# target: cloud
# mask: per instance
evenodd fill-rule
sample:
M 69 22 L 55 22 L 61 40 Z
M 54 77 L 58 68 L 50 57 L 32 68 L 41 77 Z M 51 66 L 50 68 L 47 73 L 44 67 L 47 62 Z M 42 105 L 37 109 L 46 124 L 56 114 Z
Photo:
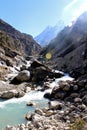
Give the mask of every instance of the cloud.
M 76 3 L 80 1 L 78 0 L 74 0 L 68 4 L 64 9 L 66 11 L 76 4 Z
M 64 9 L 63 14 L 63 18 L 66 23 L 66 24 L 74 20 L 78 17 L 84 12 L 87 11 L 87 0 L 73 0 L 72 2 L 67 5 Z

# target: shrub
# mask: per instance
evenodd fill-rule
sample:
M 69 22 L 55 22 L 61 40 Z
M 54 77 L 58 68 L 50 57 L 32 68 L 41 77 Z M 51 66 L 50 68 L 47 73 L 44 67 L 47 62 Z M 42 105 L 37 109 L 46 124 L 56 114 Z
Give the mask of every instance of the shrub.
M 74 123 L 70 126 L 70 130 L 83 130 L 83 129 L 85 125 L 85 121 L 83 119 L 79 118 L 77 119 L 76 119 L 75 123 Z

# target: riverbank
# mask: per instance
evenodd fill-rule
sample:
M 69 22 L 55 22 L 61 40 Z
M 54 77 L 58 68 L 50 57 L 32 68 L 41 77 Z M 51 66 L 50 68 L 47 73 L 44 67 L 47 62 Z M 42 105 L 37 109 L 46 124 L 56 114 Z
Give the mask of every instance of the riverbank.
M 59 83 L 59 80 L 63 80 L 64 81 L 68 79 L 71 80 L 73 79 L 68 76 L 64 76 L 60 78 L 59 78 L 52 82 L 50 84 L 51 89 L 48 89 L 44 91 L 37 90 L 29 91 L 31 92 L 24 94 L 26 95 L 20 98 L 14 98 L 7 100 L 4 99 L 3 101 L 0 101 L 0 113 L 1 117 L 0 121 L 1 123 L 0 128 L 1 130 L 5 128 L 5 126 L 9 125 L 14 126 L 18 126 L 16 125 L 23 123 L 21 124 L 25 123 L 24 124 L 28 121 L 25 118 L 27 112 L 30 113 L 34 112 L 35 109 L 38 108 L 48 107 L 48 99 L 45 99 L 43 98 L 45 93 L 50 92 L 51 92 L 53 87 L 57 84 L 58 81 Z M 30 101 L 35 103 L 36 105 L 33 107 L 26 106 L 27 103 L 30 102 Z M 38 89 L 40 89 L 39 87 Z
M 79 80 L 69 81 L 70 80 L 62 81 L 60 79 L 60 82 L 58 81 L 55 87 L 54 86 L 51 93 L 48 92 L 46 93 L 48 97 L 46 97 L 50 99 L 50 101 L 48 103 L 48 107 L 44 107 L 41 109 L 34 109 L 36 110 L 32 113 L 31 114 L 29 113 L 26 114 L 25 119 L 29 120 L 26 122 L 28 123 L 23 123 L 15 127 L 13 126 L 7 126 L 5 130 L 25 130 L 29 129 L 32 130 L 67 130 L 71 130 L 70 127 L 72 127 L 73 123 L 77 122 L 82 123 L 80 127 L 82 127 L 81 130 L 86 130 L 87 128 L 87 124 L 86 126 L 87 120 L 87 88 L 86 86 L 87 82 L 86 78 L 84 81 L 83 79 L 78 81 Z M 53 82 L 52 86 L 54 84 Z M 61 89 L 61 94 L 60 92 Z M 76 129 L 71 129 L 74 130 Z
M 44 129 L 51 130 L 70 130 L 70 125 L 75 122 L 76 119 L 80 119 L 80 118 L 85 121 L 87 120 L 87 81 L 86 77 L 82 77 L 77 79 L 70 78 L 68 75 L 64 75 L 64 73 L 59 71 L 52 70 L 52 69 L 35 60 L 29 66 L 25 65 L 26 66 L 22 65 L 20 69 L 17 68 L 17 72 L 12 74 L 7 75 L 6 79 L 3 82 L 2 80 L 0 85 L 3 85 L 0 87 L 1 91 L 0 96 L 3 99 L 9 99 L 6 101 L 0 102 L 1 107 L 2 106 L 8 106 L 13 105 L 14 109 L 12 108 L 13 111 L 11 111 L 9 107 L 7 107 L 7 110 L 10 110 L 7 116 L 7 117 L 12 113 L 9 113 L 15 111 L 16 111 L 15 115 L 16 117 L 15 119 L 20 122 L 13 124 L 12 122 L 12 124 L 8 122 L 6 127 L 5 130 L 28 130 L 26 129 L 35 130 L 46 130 Z M 30 106 L 26 106 L 25 103 L 29 105 L 29 101 L 34 101 L 36 105 L 36 106 L 32 107 Z M 29 112 L 24 114 L 22 118 L 21 118 L 22 109 L 25 113 L 26 107 L 30 108 L 29 109 Z M 11 116 L 11 118 L 9 119 L 14 118 L 14 116 Z M 1 119 L 4 116 L 6 115 L 2 115 Z M 43 97 L 47 98 L 47 100 L 43 98 Z M 23 119 L 22 125 L 21 123 L 22 119 Z M 48 100 L 49 98 L 49 104 L 48 102 L 47 104 Z M 38 102 L 40 103 L 38 105 L 37 101 Z M 16 105 L 15 107 L 14 105 L 15 103 Z M 20 107 L 18 107 L 18 103 L 19 105 Z M 12 126 L 7 126 L 10 125 Z
M 26 123 L 25 117 L 26 113 L 27 112 L 31 113 L 34 112 L 35 108 L 42 108 L 44 103 L 44 106 L 48 106 L 47 105 L 48 100 L 44 99 L 43 96 L 44 93 L 35 91 L 31 91 L 33 92 L 27 93 L 24 97 L 18 98 L 14 98 L 7 100 L 0 100 L 0 130 L 3 130 L 9 123 L 9 125 L 13 125 L 17 126 L 17 125 L 22 123 Z M 36 106 L 30 107 L 26 105 L 29 101 L 30 103 L 30 101 L 36 104 L 34 105 Z

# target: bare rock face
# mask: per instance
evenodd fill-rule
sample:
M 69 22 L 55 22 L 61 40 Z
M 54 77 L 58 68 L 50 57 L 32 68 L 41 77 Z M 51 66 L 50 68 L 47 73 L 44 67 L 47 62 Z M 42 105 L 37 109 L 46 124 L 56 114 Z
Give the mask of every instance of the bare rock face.
M 0 19 L 0 35 L 1 37 L 0 42 L 1 40 L 0 46 L 5 50 L 5 54 L 10 57 L 14 57 L 17 53 L 15 52 L 17 52 L 24 55 L 25 54 L 31 55 L 35 54 L 34 55 L 39 53 L 41 49 L 40 45 L 37 43 L 36 42 L 31 35 L 29 35 L 22 33 L 14 28 L 12 26 Z
M 17 54 L 17 52 L 16 51 L 12 51 L 12 50 L 6 47 L 4 48 L 5 52 L 5 55 L 9 57 L 14 58 Z
M 34 56 L 38 55 L 41 49 L 41 46 L 35 41 L 31 35 L 29 35 L 22 33 L 14 28 L 10 25 L 4 21 L 0 19 L 0 62 L 1 64 L 5 64 L 5 65 L 13 67 L 14 65 L 18 64 L 16 60 L 18 56 L 19 57 L 28 56 L 28 55 L 30 56 Z
M 42 50 L 41 55 L 43 55 L 43 57 L 50 51 L 53 55 L 52 59 L 49 61 L 49 65 L 51 63 L 54 69 L 55 68 L 66 72 L 70 72 L 73 77 L 78 78 L 79 76 L 85 74 L 83 73 L 87 74 L 87 68 L 86 70 L 87 66 L 87 12 L 83 13 L 75 22 L 76 23 L 73 23 L 71 27 L 68 26 L 63 29 L 57 36 L 54 40 L 51 41 L 49 45 Z M 84 65 L 86 64 L 86 69 Z

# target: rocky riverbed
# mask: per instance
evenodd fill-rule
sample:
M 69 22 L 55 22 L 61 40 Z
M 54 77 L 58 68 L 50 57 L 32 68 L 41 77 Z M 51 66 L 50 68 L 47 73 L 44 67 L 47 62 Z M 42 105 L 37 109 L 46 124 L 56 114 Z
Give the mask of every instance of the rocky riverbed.
M 34 60 L 36 61 L 33 61 L 30 65 L 29 62 L 27 66 L 27 61 L 23 61 L 24 64 L 21 66 L 17 67 L 17 66 L 12 68 L 12 67 L 3 66 L 1 70 L 0 70 L 3 76 L 3 78 L 4 79 L 0 80 L 0 98 L 7 99 L 9 99 L 15 97 L 21 97 L 25 95 L 25 93 L 37 88 L 40 84 L 41 89 L 43 85 L 43 89 L 45 88 L 46 90 L 45 86 L 46 88 L 48 86 L 44 85 L 45 80 L 51 79 L 52 81 L 54 78 L 58 78 L 63 76 L 65 74 L 61 72 L 56 72 L 54 71 L 50 68 L 46 66 L 39 62 L 40 61 Z
M 21 124 L 15 127 L 9 126 L 6 127 L 6 130 L 28 130 L 26 129 L 33 130 L 46 130 L 44 129 L 51 130 L 70 130 L 70 126 L 77 120 L 83 120 L 85 122 L 82 130 L 86 130 L 87 128 L 87 124 L 86 126 L 87 120 L 87 90 L 86 83 L 87 85 L 87 80 L 82 80 L 78 81 L 60 81 L 58 85 L 59 86 L 54 87 L 51 93 L 48 94 L 48 93 L 44 95 L 46 97 L 47 95 L 47 99 L 49 97 L 48 107 L 47 108 L 39 109 L 39 108 L 34 111 L 36 112 L 29 114 L 31 113 L 27 113 L 25 116 L 25 119 L 29 121 L 25 124 Z
M 57 71 L 53 70 L 50 68 L 35 60 L 36 61 L 31 62 L 31 66 L 30 63 L 28 67 L 27 62 L 23 61 L 24 64 L 20 67 L 18 69 L 17 65 L 14 69 L 16 70 L 14 71 L 13 71 L 8 67 L 6 70 L 10 69 L 10 72 L 9 70 L 7 74 L 3 73 L 3 80 L 0 81 L 0 98 L 7 99 L 13 98 L 14 97 L 18 98 L 24 96 L 24 94 L 32 90 L 40 91 L 44 91 L 48 89 L 52 89 L 50 93 L 49 92 L 45 93 L 44 97 L 49 99 L 48 106 L 47 108 L 44 108 L 44 103 L 43 105 L 43 109 L 36 108 L 34 113 L 27 113 L 25 116 L 25 120 L 27 120 L 27 123 L 25 124 L 21 124 L 17 126 L 9 126 L 9 125 L 4 129 L 7 130 L 70 130 L 70 125 L 74 123 L 76 119 L 80 119 L 87 123 L 87 80 L 86 76 L 82 76 L 81 74 L 81 78 L 74 79 L 73 81 L 68 80 L 66 81 L 61 81 L 56 82 L 56 78 L 58 79 L 59 78 L 64 76 L 64 73 Z M 52 87 L 52 82 L 55 82 L 57 83 L 53 86 Z M 83 130 L 86 130 L 87 128 L 85 125 L 86 128 L 83 128 Z

